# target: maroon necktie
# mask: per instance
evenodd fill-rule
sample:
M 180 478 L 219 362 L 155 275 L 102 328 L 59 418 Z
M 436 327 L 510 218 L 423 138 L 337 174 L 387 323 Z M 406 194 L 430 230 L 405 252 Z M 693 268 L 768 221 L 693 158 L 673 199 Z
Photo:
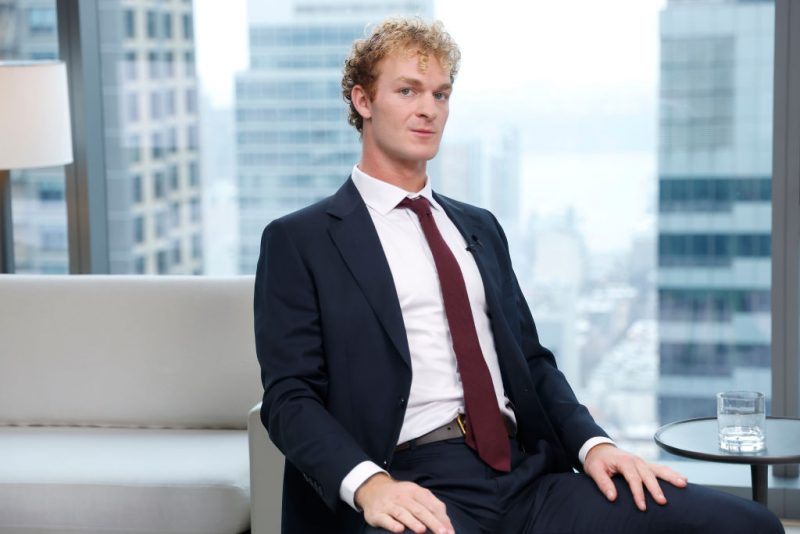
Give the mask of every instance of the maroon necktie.
M 467 425 L 466 444 L 476 450 L 481 459 L 496 470 L 510 472 L 510 448 L 507 430 L 500 411 L 489 371 L 481 351 L 463 275 L 455 257 L 440 233 L 434 220 L 428 200 L 423 197 L 413 199 L 405 198 L 397 207 L 408 208 L 416 213 L 434 259 L 440 283 L 444 305 L 464 392 Z

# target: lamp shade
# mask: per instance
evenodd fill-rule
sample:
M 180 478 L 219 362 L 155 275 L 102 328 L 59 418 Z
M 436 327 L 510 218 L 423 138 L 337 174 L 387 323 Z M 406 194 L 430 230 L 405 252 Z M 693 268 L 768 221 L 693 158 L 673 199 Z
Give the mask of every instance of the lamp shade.
M 72 161 L 72 147 L 66 69 L 63 62 L 0 62 L 0 170 L 4 170 L 63 165 Z

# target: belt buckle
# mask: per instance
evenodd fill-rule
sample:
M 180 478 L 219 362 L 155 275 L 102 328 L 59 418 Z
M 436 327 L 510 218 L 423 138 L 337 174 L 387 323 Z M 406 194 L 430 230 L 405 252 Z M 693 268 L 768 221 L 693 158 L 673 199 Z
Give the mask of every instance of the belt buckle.
M 459 413 L 458 415 L 457 413 L 456 421 L 462 433 L 462 435 L 466 435 L 466 424 L 464 419 L 463 414 Z

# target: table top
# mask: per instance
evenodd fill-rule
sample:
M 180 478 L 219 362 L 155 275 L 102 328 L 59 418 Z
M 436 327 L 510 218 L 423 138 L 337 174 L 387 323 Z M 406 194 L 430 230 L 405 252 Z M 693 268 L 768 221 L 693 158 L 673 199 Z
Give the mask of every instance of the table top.
M 800 419 L 775 417 L 766 417 L 765 449 L 755 453 L 741 453 L 725 451 L 719 448 L 717 418 L 711 417 L 679 421 L 668 424 L 658 429 L 654 437 L 657 444 L 666 451 L 683 457 L 729 463 L 756 464 L 800 463 Z

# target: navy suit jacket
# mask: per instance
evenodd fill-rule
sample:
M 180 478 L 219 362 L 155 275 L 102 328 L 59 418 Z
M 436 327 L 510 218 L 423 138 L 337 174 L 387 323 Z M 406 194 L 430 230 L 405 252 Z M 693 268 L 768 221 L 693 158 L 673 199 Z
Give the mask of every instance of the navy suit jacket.
M 269 223 L 263 233 L 255 283 L 254 309 L 256 345 L 264 389 L 261 417 L 271 439 L 286 457 L 283 492 L 282 529 L 284 534 L 355 533 L 365 526 L 362 517 L 338 497 L 341 480 L 359 463 L 369 459 L 389 471 L 402 424 L 412 377 L 411 361 L 402 315 L 392 276 L 377 233 L 366 206 L 350 178 L 333 196 Z M 506 394 L 512 403 L 518 425 L 518 436 L 529 453 L 537 454 L 542 473 L 581 468 L 577 457 L 580 447 L 591 437 L 606 435 L 576 398 L 556 364 L 552 353 L 540 344 L 534 322 L 512 269 L 505 235 L 491 212 L 435 194 L 437 200 L 469 244 L 484 284 L 488 310 Z

